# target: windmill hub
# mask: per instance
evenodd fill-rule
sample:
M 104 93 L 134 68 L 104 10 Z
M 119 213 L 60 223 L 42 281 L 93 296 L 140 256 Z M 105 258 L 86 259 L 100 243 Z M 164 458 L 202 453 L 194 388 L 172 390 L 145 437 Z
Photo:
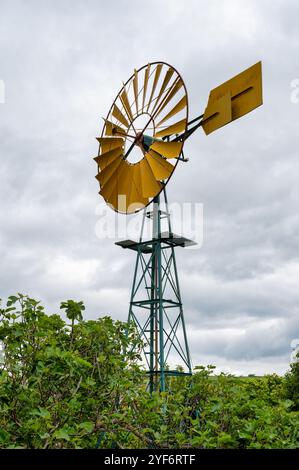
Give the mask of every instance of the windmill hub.
M 144 158 L 145 154 L 149 149 L 150 145 L 154 142 L 153 136 L 154 132 L 154 122 L 151 117 L 149 113 L 142 113 L 135 117 L 130 126 L 128 130 L 128 135 L 133 137 L 130 137 L 126 141 L 125 148 L 126 152 L 128 151 L 135 138 L 135 145 L 129 154 L 126 159 L 129 163 L 133 164 L 137 163 Z

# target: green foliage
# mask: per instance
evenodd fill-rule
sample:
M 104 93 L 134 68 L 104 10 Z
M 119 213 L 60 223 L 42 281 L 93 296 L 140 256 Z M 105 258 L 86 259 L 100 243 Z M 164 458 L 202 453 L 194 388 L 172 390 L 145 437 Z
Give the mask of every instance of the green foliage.
M 193 445 L 211 448 L 290 448 L 298 446 L 299 429 L 298 414 L 290 412 L 291 402 L 283 399 L 283 379 L 274 374 L 258 378 L 237 378 L 233 376 L 222 374 L 216 378 L 211 375 L 207 381 L 205 371 L 194 376 L 194 385 L 193 389 L 198 400 L 199 416 L 198 422 L 199 426 L 192 440 Z
M 292 408 L 295 410 L 299 411 L 299 361 L 295 361 L 291 365 L 290 371 L 286 374 L 285 381 L 285 387 L 286 397 L 291 400 L 292 400 L 293 404 Z M 299 354 L 297 354 L 297 357 L 299 357 Z
M 285 378 L 274 375 L 259 377 L 240 378 L 223 374 L 215 376 L 213 366 L 198 367 L 192 377 L 173 377 L 167 381 L 170 392 L 149 394 L 146 389 L 145 375 L 138 365 L 140 345 L 135 332 L 124 323 L 105 317 L 94 320 L 84 321 L 82 315 L 84 308 L 83 302 L 67 301 L 60 304 L 71 324 L 67 324 L 59 315 L 46 315 L 40 303 L 26 296 L 20 294 L 9 297 L 5 307 L 0 308 L 0 339 L 4 345 L 4 355 L 0 368 L 0 448 L 95 448 L 98 441 L 99 447 L 149 448 L 293 448 L 298 446 L 298 411 L 295 411 L 298 382 L 294 381 L 294 376 L 298 377 L 293 369 Z
M 82 311 L 86 310 L 85 309 L 85 306 L 84 306 L 82 301 L 78 302 L 76 302 L 72 300 L 67 300 L 69 301 L 61 302 L 60 310 L 61 309 L 65 309 L 67 318 L 70 319 L 73 323 L 76 319 L 78 321 L 82 321 L 83 319 Z
M 95 447 L 97 438 L 101 429 L 107 431 L 112 428 L 112 420 L 115 413 L 119 413 L 120 402 L 125 407 L 127 399 L 131 400 L 127 389 L 133 394 L 135 385 L 143 384 L 143 376 L 136 365 L 137 354 L 131 352 L 131 345 L 136 345 L 135 332 L 130 330 L 126 335 L 126 325 L 107 317 L 94 321 L 81 321 L 75 325 L 75 319 L 81 320 L 80 314 L 84 307 L 82 303 L 66 302 L 62 304 L 72 322 L 71 328 L 57 315 L 46 315 L 40 303 L 23 295 L 9 297 L 6 307 L 0 310 L 0 338 L 4 346 L 4 361 L 0 366 L 0 447 L 50 448 L 71 447 Z

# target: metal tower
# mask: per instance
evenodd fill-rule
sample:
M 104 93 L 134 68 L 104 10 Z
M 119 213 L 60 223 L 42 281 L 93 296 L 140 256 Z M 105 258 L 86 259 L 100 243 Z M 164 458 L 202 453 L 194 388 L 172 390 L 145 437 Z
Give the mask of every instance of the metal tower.
M 133 322 L 143 343 L 143 360 L 146 365 L 149 378 L 149 392 L 156 390 L 164 391 L 167 387 L 167 376 L 174 376 L 191 375 L 192 371 L 181 297 L 176 263 L 175 252 L 175 247 L 183 247 L 195 244 L 192 240 L 173 234 L 171 227 L 171 223 L 166 192 L 164 188 L 163 192 L 165 205 L 165 210 L 161 210 L 160 196 L 155 197 L 152 211 L 144 211 L 141 232 L 139 242 L 128 240 L 115 243 L 125 248 L 137 251 L 136 261 L 129 309 L 128 322 Z M 152 223 L 152 238 L 148 240 L 143 240 L 144 225 L 146 216 Z M 179 367 L 175 369 L 168 366 L 169 362 Z M 167 230 L 163 232 L 162 228 L 163 220 Z

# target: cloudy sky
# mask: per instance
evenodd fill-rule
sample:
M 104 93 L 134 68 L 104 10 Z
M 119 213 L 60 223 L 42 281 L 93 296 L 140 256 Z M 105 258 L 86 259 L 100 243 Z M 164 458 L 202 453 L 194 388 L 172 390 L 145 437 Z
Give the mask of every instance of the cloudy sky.
M 200 249 L 178 250 L 177 257 L 192 359 L 194 364 L 214 364 L 221 370 L 242 374 L 275 372 L 283 373 L 289 366 L 292 339 L 299 338 L 298 318 L 299 302 L 299 169 L 298 146 L 299 114 L 299 31 L 298 27 L 299 7 L 297 0 L 209 0 L 150 0 L 142 2 L 136 0 L 34 1 L 1 0 L 0 35 L 0 298 L 21 291 L 42 300 L 50 312 L 57 313 L 61 301 L 70 298 L 85 301 L 88 318 L 109 314 L 114 318 L 126 320 L 135 255 L 113 245 L 117 238 L 99 239 L 97 227 L 101 200 L 95 178 L 96 166 L 92 158 L 97 152 L 96 136 L 101 133 L 101 117 L 106 114 L 118 90 L 134 69 L 152 61 L 162 60 L 174 65 L 181 74 L 187 86 L 190 103 L 190 116 L 195 117 L 203 111 L 210 89 L 258 61 L 263 60 L 264 105 L 250 114 L 207 137 L 200 129 L 186 144 L 185 153 L 190 163 L 180 163 L 167 190 L 170 201 L 202 203 L 204 208 L 204 239 Z

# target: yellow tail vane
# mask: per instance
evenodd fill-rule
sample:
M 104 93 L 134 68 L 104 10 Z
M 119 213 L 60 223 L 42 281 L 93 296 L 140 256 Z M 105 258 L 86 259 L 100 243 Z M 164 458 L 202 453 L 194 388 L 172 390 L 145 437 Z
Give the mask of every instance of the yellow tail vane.
M 263 103 L 262 94 L 262 69 L 261 62 L 259 62 L 227 81 L 212 90 L 211 90 L 207 107 L 205 111 L 205 117 L 212 114 L 212 109 L 215 109 L 216 103 L 221 99 L 225 99 L 224 96 L 230 93 L 231 100 L 230 104 L 231 108 L 231 121 L 235 120 L 255 109 Z M 226 124 L 219 120 L 219 126 L 210 124 L 209 127 L 211 132 Z
M 227 124 L 232 121 L 231 96 L 229 91 L 228 91 L 216 100 L 211 102 L 209 106 L 206 109 L 203 117 L 203 121 L 202 126 L 206 134 L 207 135 L 219 128 Z

